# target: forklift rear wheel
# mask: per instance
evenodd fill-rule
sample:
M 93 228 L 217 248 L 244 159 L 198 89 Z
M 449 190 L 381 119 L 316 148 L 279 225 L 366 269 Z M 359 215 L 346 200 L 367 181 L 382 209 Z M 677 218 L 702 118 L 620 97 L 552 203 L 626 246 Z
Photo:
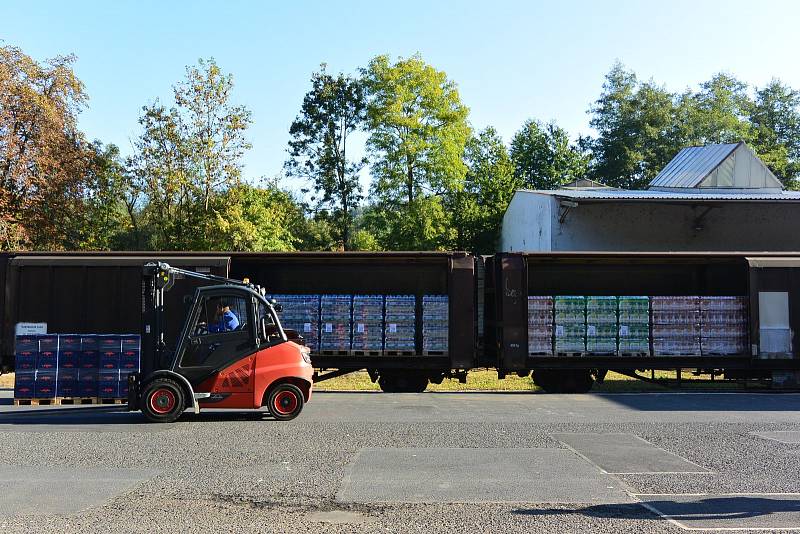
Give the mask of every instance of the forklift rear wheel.
M 185 402 L 184 393 L 182 387 L 174 381 L 166 378 L 158 378 L 149 383 L 145 388 L 142 396 L 141 411 L 149 421 L 154 422 L 170 423 L 176 421 L 185 409 Z
M 274 387 L 270 392 L 268 396 L 268 408 L 273 417 L 277 420 L 286 421 L 293 419 L 301 413 L 304 403 L 304 397 L 302 392 L 295 384 L 283 383 Z

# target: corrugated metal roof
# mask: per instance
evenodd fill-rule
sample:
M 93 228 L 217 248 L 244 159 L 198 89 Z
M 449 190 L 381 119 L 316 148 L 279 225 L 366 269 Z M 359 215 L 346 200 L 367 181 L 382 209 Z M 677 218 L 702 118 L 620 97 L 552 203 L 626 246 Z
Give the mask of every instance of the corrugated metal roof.
M 695 187 L 718 166 L 738 147 L 740 143 L 714 144 L 704 146 L 684 148 L 668 163 L 650 183 L 650 187 L 675 187 L 688 188 Z
M 647 190 L 597 189 L 560 189 L 556 190 L 519 190 L 526 192 L 553 196 L 571 200 L 610 201 L 726 201 L 745 202 L 749 201 L 760 202 L 800 202 L 800 191 L 787 191 L 771 193 L 708 193 Z

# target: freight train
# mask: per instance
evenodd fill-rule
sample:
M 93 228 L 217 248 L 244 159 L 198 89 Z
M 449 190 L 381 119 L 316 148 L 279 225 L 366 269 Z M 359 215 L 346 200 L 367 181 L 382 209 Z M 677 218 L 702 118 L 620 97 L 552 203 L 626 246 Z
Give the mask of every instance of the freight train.
M 586 392 L 610 370 L 643 378 L 642 371 L 666 369 L 702 370 L 723 378 L 756 378 L 791 384 L 800 371 L 797 343 L 792 339 L 800 321 L 800 253 L 500 253 L 487 257 L 458 252 L 177 253 L 7 253 L 0 256 L 0 369 L 14 370 L 15 334 L 21 324 L 38 324 L 49 333 L 91 334 L 139 332 L 142 322 L 142 266 L 153 259 L 194 271 L 250 280 L 262 286 L 284 307 L 282 322 L 302 336 L 311 349 L 317 381 L 364 369 L 387 392 L 414 392 L 450 377 L 465 380 L 470 369 L 495 368 L 501 378 L 511 374 L 533 377 L 534 382 L 550 392 Z M 179 309 L 198 281 L 180 278 L 168 295 L 167 309 Z M 177 343 L 183 312 L 166 319 L 166 339 Z

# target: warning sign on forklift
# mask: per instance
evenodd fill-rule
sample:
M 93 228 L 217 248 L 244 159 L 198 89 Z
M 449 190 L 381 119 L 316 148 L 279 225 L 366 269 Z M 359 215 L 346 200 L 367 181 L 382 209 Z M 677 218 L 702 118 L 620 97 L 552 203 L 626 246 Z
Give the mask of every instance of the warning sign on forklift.
M 38 323 L 24 322 L 16 323 L 15 332 L 16 336 L 25 335 L 32 335 L 47 334 L 47 323 Z

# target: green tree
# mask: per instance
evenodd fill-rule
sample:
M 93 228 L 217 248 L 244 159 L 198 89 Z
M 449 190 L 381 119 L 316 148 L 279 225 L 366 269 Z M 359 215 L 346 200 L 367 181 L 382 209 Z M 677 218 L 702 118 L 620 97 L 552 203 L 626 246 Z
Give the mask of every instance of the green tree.
M 210 207 L 209 225 L 213 231 L 209 231 L 208 248 L 214 250 L 256 251 L 293 251 L 299 240 L 294 231 L 297 225 L 303 218 L 302 210 L 289 193 L 279 188 L 277 182 L 264 182 L 259 188 L 242 182 L 215 196 Z
M 139 234 L 139 193 L 117 146 L 111 144 L 105 145 L 96 140 L 91 144 L 92 157 L 87 170 L 87 178 L 80 218 L 76 221 L 77 227 L 70 231 L 65 232 L 66 238 L 72 238 L 68 248 L 94 250 L 141 249 Z
M 368 94 L 367 121 L 369 135 L 367 146 L 371 156 L 374 194 L 382 208 L 378 211 L 389 229 L 378 238 L 384 248 L 444 248 L 450 240 L 441 194 L 462 188 L 466 169 L 462 156 L 471 131 L 467 121 L 468 110 L 461 102 L 456 86 L 444 73 L 427 64 L 418 56 L 391 62 L 387 55 L 374 57 L 363 73 Z
M 300 114 L 290 126 L 289 157 L 285 167 L 289 175 L 304 178 L 312 182 L 318 207 L 330 208 L 337 239 L 344 250 L 350 247 L 353 213 L 362 197 L 360 193 L 359 173 L 366 163 L 366 158 L 348 160 L 348 139 L 365 123 L 366 105 L 363 85 L 360 80 L 341 74 L 334 76 L 327 73 L 324 63 L 319 71 L 311 76 L 312 89 L 305 95 Z
M 800 93 L 777 80 L 772 80 L 768 85 L 756 91 L 755 100 L 749 120 L 752 128 L 754 149 L 782 182 L 791 189 L 795 189 L 800 171 Z
M 730 75 L 720 72 L 710 80 L 701 84 L 699 91 L 683 101 L 689 106 L 686 121 L 688 128 L 688 137 L 692 143 L 700 145 L 715 143 L 735 143 L 743 140 L 747 142 L 752 142 L 752 129 L 748 118 L 752 112 L 753 103 L 748 94 L 748 86 Z
M 592 117 L 589 124 L 597 131 L 597 136 L 585 143 L 591 152 L 590 177 L 609 186 L 628 188 L 643 188 L 686 143 L 690 133 L 686 132 L 684 126 L 691 118 L 683 117 L 691 107 L 690 100 L 683 99 L 679 106 L 678 97 L 652 82 L 640 83 L 634 73 L 625 69 L 618 61 L 606 76 L 601 95 L 589 110 Z
M 135 187 L 143 193 L 146 203 L 141 211 L 145 226 L 146 246 L 158 250 L 178 250 L 191 247 L 194 231 L 190 220 L 194 207 L 196 191 L 193 187 L 196 174 L 189 141 L 185 137 L 181 118 L 177 109 L 168 109 L 157 101 L 151 105 L 143 107 L 143 113 L 139 120 L 143 132 L 134 143 L 135 154 L 128 163 L 135 178 Z
M 488 127 L 472 138 L 467 144 L 464 158 L 468 169 L 463 189 L 453 191 L 449 197 L 452 226 L 456 232 L 452 248 L 480 253 L 491 253 L 496 251 L 503 216 L 515 191 L 522 184 L 514 175 L 514 165 L 501 138 L 494 128 Z
M 200 59 L 197 66 L 186 67 L 186 78 L 173 88 L 175 102 L 181 118 L 180 125 L 194 161 L 195 171 L 193 187 L 199 191 L 199 198 L 206 212 L 215 193 L 239 184 L 242 166 L 241 158 L 252 145 L 246 140 L 245 133 L 252 121 L 250 111 L 245 107 L 232 104 L 233 79 L 231 74 L 224 74 L 211 57 L 207 60 Z
M 175 104 L 168 108 L 157 101 L 145 107 L 139 121 L 143 131 L 134 144 L 136 152 L 130 163 L 137 187 L 147 201 L 142 211 L 149 246 L 155 249 L 192 249 L 201 250 L 218 245 L 215 226 L 210 224 L 213 207 L 219 205 L 217 197 L 240 185 L 242 164 L 241 159 L 250 146 L 244 135 L 250 123 L 250 113 L 245 107 L 231 104 L 232 77 L 222 73 L 212 58 L 187 68 L 186 79 L 173 87 Z M 228 200 L 243 199 L 242 195 L 232 195 Z
M 528 120 L 512 139 L 510 152 L 516 180 L 524 187 L 532 189 L 553 189 L 573 180 L 584 177 L 587 171 L 588 159 L 579 148 L 570 142 L 568 133 L 553 122 L 542 124 L 533 120 Z

